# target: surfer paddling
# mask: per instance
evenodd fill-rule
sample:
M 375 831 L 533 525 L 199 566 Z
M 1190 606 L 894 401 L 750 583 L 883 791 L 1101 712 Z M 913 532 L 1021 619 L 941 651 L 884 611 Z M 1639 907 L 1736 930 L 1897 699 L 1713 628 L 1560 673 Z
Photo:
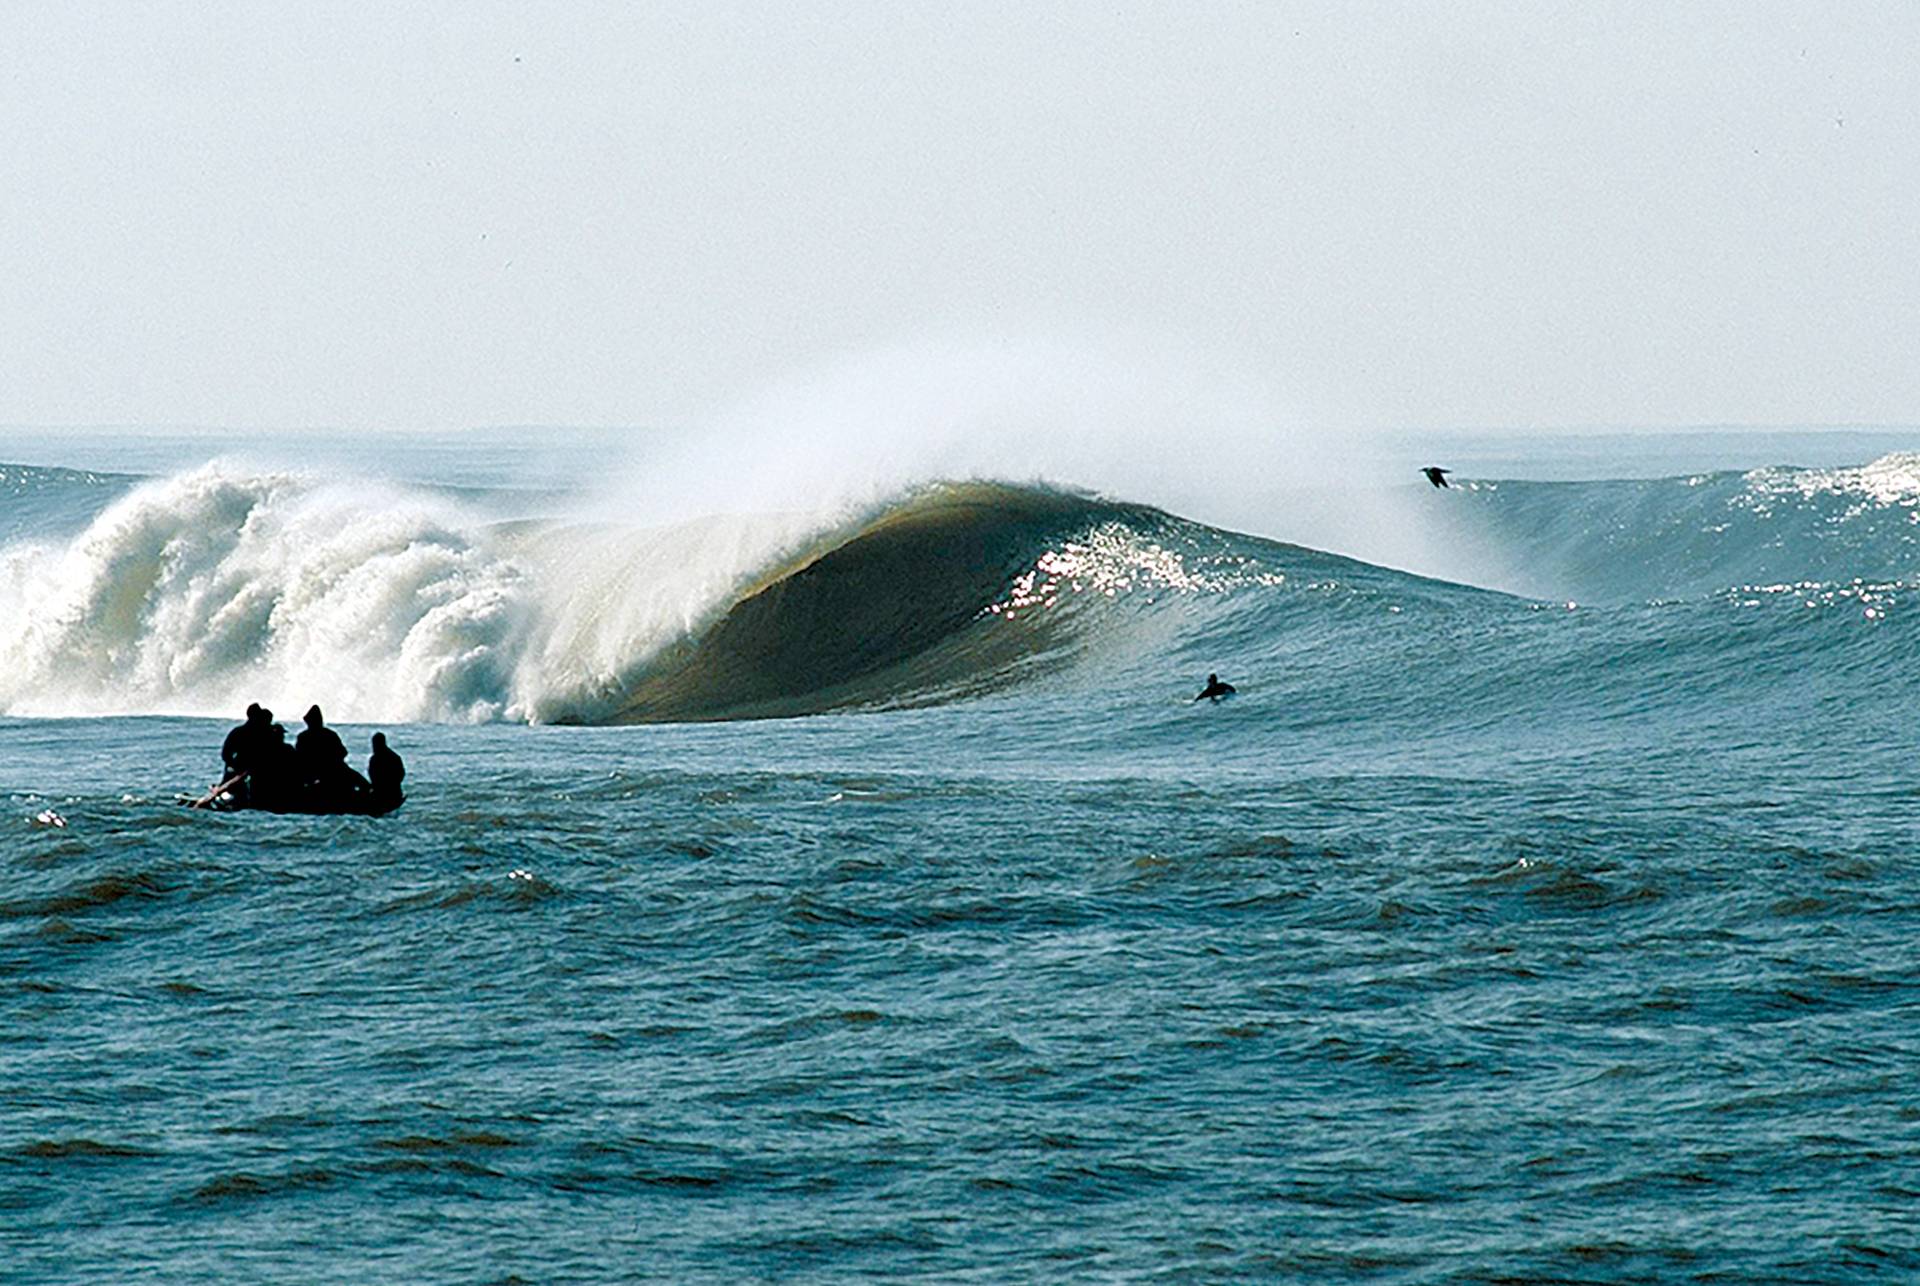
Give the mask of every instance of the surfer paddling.
M 1216 673 L 1210 673 L 1205 688 L 1195 697 L 1194 701 L 1208 700 L 1217 703 L 1221 698 L 1232 695 L 1237 691 L 1232 684 L 1221 681 Z

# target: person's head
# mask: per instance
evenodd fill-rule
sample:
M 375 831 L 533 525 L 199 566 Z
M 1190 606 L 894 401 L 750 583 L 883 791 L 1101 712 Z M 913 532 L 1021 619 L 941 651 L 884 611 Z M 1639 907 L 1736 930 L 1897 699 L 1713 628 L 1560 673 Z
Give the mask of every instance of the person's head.
M 374 749 L 378 750 L 386 748 L 387 743 L 384 733 L 378 732 L 372 733 L 371 742 Z
M 262 719 L 264 712 L 261 706 L 257 703 L 250 703 L 246 710 L 246 718 L 248 722 L 258 722 Z
M 1208 677 L 1208 682 L 1209 686 L 1214 685 L 1218 683 L 1218 678 L 1217 673 L 1210 673 Z
M 304 720 L 309 728 L 318 728 L 323 726 L 323 715 L 320 707 L 315 703 L 305 714 Z

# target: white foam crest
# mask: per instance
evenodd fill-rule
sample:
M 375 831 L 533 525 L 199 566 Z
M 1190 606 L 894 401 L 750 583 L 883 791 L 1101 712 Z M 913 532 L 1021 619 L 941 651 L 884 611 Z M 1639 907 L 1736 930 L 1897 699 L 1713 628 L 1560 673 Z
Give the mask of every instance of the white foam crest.
M 255 700 L 288 715 L 316 702 L 341 722 L 593 719 L 612 712 L 634 676 L 663 651 L 699 633 L 760 577 L 847 531 L 868 512 L 733 515 L 647 530 L 619 523 L 562 526 L 494 523 L 447 499 L 389 483 L 253 470 L 221 461 L 139 486 L 103 510 L 70 543 L 21 543 L 0 550 L 0 713 L 23 715 L 165 714 L 230 716 Z
M 485 548 L 480 525 L 444 501 L 375 484 L 322 483 L 288 474 L 248 473 L 217 463 L 140 486 L 107 508 L 69 545 L 25 544 L 0 551 L 0 710 L 18 714 L 158 713 L 228 715 L 255 699 L 291 712 L 317 701 L 343 721 L 486 719 L 514 713 L 513 662 L 527 616 L 522 570 Z
M 1854 496 L 1868 504 L 1886 507 L 1920 508 L 1920 452 L 1893 452 L 1860 466 L 1804 469 L 1765 468 L 1745 474 L 1749 495 L 1763 503 L 1768 498 L 1798 496 L 1807 500 L 1822 495 Z

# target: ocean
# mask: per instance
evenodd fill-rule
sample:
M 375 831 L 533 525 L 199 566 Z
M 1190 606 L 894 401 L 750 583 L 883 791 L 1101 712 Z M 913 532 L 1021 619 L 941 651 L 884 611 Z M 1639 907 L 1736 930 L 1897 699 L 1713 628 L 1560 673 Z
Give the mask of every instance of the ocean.
M 229 444 L 204 435 L 0 433 L 0 1274 L 7 1282 L 1196 1281 L 1456 1282 L 1905 1281 L 1920 1276 L 1920 859 L 1920 432 L 1420 437 L 1369 447 L 1394 468 L 1198 512 L 1062 480 L 929 480 L 813 509 L 656 515 L 605 503 L 602 438 L 511 434 Z M 180 806 L 218 780 L 220 739 L 254 700 L 290 727 L 317 701 L 359 761 L 382 730 L 408 766 L 406 806 L 387 819 L 203 812 Z M 1211 671 L 1239 688 L 1227 701 L 1193 701 Z M 1458 470 L 1446 491 L 1419 479 L 1425 462 Z

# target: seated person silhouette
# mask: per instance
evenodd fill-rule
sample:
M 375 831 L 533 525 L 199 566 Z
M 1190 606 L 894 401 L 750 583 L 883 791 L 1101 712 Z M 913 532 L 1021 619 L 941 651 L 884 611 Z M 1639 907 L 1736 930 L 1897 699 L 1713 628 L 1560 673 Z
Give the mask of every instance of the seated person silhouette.
M 368 761 L 367 776 L 371 783 L 371 807 L 374 815 L 382 815 L 398 807 L 405 800 L 401 788 L 405 773 L 404 763 L 399 755 L 388 747 L 384 733 L 375 732 L 371 737 L 372 752 Z
M 331 812 L 356 810 L 365 800 L 370 789 L 369 782 L 347 764 L 347 751 L 338 734 L 325 726 L 321 709 L 316 703 L 304 716 L 306 727 L 297 737 L 294 746 L 294 757 L 299 785 L 309 807 Z
M 249 761 L 246 802 L 250 807 L 279 812 L 294 808 L 298 803 L 299 788 L 294 749 L 287 741 L 285 728 L 272 720 L 271 710 L 263 710 L 263 734 Z
M 245 722 L 231 730 L 224 740 L 221 751 L 223 766 L 222 782 L 233 782 L 228 791 L 237 802 L 244 803 L 249 799 L 252 775 L 264 758 L 271 743 L 271 713 L 254 702 L 247 707 Z

